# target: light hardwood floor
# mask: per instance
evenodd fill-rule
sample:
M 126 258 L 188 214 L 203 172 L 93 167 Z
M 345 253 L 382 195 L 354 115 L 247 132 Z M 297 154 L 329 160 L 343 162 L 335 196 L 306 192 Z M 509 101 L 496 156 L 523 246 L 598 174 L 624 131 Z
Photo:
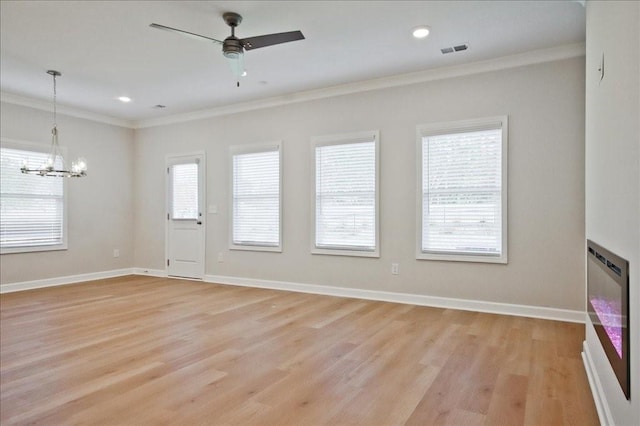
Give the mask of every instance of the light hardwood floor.
M 324 296 L 135 276 L 0 295 L 0 418 L 2 425 L 23 424 L 218 424 L 313 425 L 317 424 L 410 425 L 450 424 L 455 425 L 590 425 L 599 423 L 580 356 L 585 327 L 578 324 Z

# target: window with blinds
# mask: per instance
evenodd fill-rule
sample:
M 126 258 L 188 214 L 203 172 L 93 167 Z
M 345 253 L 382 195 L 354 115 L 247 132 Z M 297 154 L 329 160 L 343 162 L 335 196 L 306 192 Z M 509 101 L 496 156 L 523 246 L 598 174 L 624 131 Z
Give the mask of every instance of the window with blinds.
M 198 163 L 188 163 L 186 164 L 176 164 L 172 166 L 171 180 L 172 186 L 172 219 L 177 220 L 197 220 L 199 216 L 198 181 Z
M 378 239 L 378 156 L 377 152 L 378 132 L 367 132 L 356 134 L 319 138 L 315 142 L 315 204 L 314 208 L 315 236 L 314 253 L 354 255 L 363 256 L 379 256 Z
M 506 263 L 506 142 L 506 117 L 433 126 L 425 126 L 419 130 L 420 178 L 420 208 L 419 215 L 421 219 L 418 258 L 481 261 L 501 263 Z
M 280 145 L 254 147 L 232 147 L 232 209 L 231 248 L 255 250 L 266 250 L 277 251 L 281 250 L 281 181 Z
M 0 152 L 0 253 L 8 253 L 66 249 L 65 199 L 64 195 L 65 179 L 54 177 L 45 177 L 20 173 L 20 168 L 25 162 L 31 167 L 37 167 L 46 161 L 49 153 L 33 150 L 26 145 L 3 143 Z

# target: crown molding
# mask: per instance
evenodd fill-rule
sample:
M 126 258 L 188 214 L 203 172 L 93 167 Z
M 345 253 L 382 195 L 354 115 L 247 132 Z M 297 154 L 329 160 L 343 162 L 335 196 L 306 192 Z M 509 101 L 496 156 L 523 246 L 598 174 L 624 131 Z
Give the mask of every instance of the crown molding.
M 488 60 L 403 74 L 358 82 L 299 92 L 258 100 L 228 105 L 164 117 L 138 121 L 121 119 L 58 104 L 58 112 L 65 115 L 132 129 L 139 129 L 162 126 L 256 110 L 368 91 L 390 88 L 426 82 L 465 76 L 487 72 L 496 71 L 583 56 L 585 55 L 585 42 L 544 49 Z M 11 104 L 47 111 L 51 111 L 51 103 L 7 92 L 0 92 L 0 101 Z
M 585 43 L 578 43 L 537 50 L 489 60 L 433 69 L 352 83 L 305 91 L 269 98 L 224 106 L 165 117 L 134 122 L 134 128 L 138 129 L 161 126 L 267 108 L 332 97 L 374 90 L 396 87 L 481 73 L 507 69 L 583 56 L 585 55 Z
M 57 113 L 69 116 L 93 121 L 131 129 L 135 128 L 135 123 L 132 121 L 121 119 L 105 115 L 65 106 L 58 103 L 57 108 Z M 52 111 L 52 106 L 51 102 L 26 97 L 3 91 L 0 94 L 0 101 L 7 103 L 45 111 Z

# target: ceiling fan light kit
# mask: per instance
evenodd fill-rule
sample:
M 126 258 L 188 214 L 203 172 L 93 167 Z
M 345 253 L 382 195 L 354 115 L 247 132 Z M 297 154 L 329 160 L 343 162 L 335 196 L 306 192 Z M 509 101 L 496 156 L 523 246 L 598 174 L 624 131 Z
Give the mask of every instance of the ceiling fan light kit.
M 235 29 L 242 21 L 242 16 L 234 12 L 227 12 L 222 15 L 223 20 L 231 29 L 231 35 L 222 41 L 186 31 L 154 23 L 150 24 L 150 27 L 180 34 L 188 37 L 221 44 L 222 48 L 223 56 L 228 59 L 233 73 L 236 76 L 238 88 L 240 77 L 246 76 L 246 71 L 244 68 L 244 53 L 249 50 L 294 41 L 301 40 L 305 38 L 301 31 L 295 31 L 258 36 L 241 39 L 235 36 Z

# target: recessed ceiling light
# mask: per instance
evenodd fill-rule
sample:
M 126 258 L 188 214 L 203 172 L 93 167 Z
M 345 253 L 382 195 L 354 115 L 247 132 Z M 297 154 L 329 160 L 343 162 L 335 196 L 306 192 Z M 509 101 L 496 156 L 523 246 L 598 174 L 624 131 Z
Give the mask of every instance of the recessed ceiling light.
M 416 27 L 412 30 L 412 34 L 414 38 L 421 39 L 426 38 L 429 34 L 431 29 L 427 26 L 418 26 L 420 27 Z
M 124 103 L 126 103 L 131 102 L 131 98 L 130 98 L 126 96 L 120 96 L 122 97 L 118 97 L 118 101 L 119 100 Z

